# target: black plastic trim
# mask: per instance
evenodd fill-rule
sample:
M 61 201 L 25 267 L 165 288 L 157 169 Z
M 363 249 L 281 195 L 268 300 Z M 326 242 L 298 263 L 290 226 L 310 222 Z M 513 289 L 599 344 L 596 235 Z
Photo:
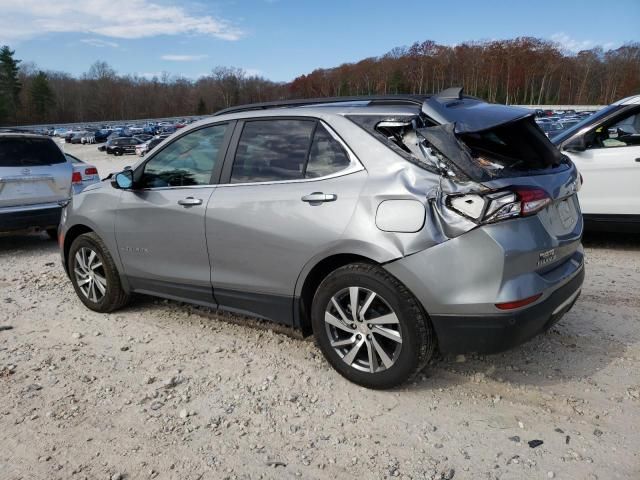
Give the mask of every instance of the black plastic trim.
M 226 289 L 214 288 L 215 297 L 219 304 L 219 308 L 230 311 L 266 319 L 281 324 L 294 327 L 293 310 L 294 297 L 271 294 L 258 293 Z
M 127 276 L 132 291 L 139 293 L 152 295 L 179 301 L 184 301 L 215 308 L 217 305 L 211 286 L 203 286 L 177 283 L 138 277 Z
M 54 208 L 36 209 L 13 212 L 0 213 L 0 231 L 5 231 L 20 230 L 34 227 L 43 228 L 57 227 L 60 222 L 62 207 L 52 207 Z
M 640 214 L 636 215 L 630 214 L 583 214 L 583 217 L 585 225 L 585 230 L 592 231 L 602 231 L 628 233 L 640 233 Z
M 465 316 L 443 315 L 429 315 L 436 331 L 440 351 L 448 353 L 464 353 L 468 352 L 489 353 L 495 353 L 510 349 L 529 340 L 535 336 L 551 328 L 573 305 L 577 297 L 556 314 L 552 313 L 573 295 L 580 290 L 584 280 L 584 266 L 578 273 L 567 283 L 555 291 L 548 297 L 541 302 L 512 313 L 489 315 L 473 315 Z

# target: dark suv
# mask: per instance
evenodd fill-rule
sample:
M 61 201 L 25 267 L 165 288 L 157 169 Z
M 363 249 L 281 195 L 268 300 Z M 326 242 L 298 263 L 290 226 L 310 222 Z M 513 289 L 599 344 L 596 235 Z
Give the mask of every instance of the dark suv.
M 142 140 L 135 137 L 120 137 L 122 138 L 117 138 L 108 142 L 105 148 L 107 154 L 113 154 L 117 156 L 125 154 L 134 154 L 136 145 L 142 143 Z

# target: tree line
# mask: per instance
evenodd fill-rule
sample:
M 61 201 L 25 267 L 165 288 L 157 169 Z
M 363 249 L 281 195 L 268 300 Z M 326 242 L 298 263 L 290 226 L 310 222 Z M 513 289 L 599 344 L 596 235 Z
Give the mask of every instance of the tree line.
M 440 45 L 430 40 L 392 49 L 387 54 L 328 69 L 319 69 L 288 82 L 274 82 L 233 67 L 216 67 L 207 75 L 195 80 L 165 74 L 151 78 L 119 74 L 105 62 L 96 62 L 79 78 L 60 71 L 43 71 L 34 64 L 16 59 L 14 52 L 7 46 L 0 48 L 0 124 L 64 123 L 211 114 L 220 109 L 239 104 L 283 99 L 334 96 L 407 93 L 418 94 L 436 92 L 451 86 L 464 86 L 466 93 L 494 102 L 513 104 L 607 104 L 625 96 L 640 93 L 640 43 L 631 43 L 607 51 L 599 47 L 573 54 L 566 52 L 556 43 L 536 38 L 522 37 L 511 40 L 468 42 L 453 46 Z

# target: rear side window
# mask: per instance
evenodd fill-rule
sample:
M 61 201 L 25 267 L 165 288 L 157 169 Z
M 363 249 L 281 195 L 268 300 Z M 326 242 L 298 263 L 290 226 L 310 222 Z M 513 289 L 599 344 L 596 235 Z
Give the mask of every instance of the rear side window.
M 206 185 L 211 184 L 211 177 L 216 164 L 224 141 L 224 137 L 227 125 L 216 125 L 194 131 L 179 138 L 167 146 L 146 163 L 142 178 L 142 188 L 179 187 L 183 186 Z
M 334 139 L 328 131 L 320 124 L 318 124 L 312 144 L 306 171 L 306 178 L 315 178 L 330 175 L 348 167 L 350 162 L 346 152 L 338 141 Z
M 51 139 L 45 138 L 13 137 L 0 138 L 0 167 L 30 167 L 64 163 L 67 161 L 62 152 L 58 147 Z
M 328 175 L 348 167 L 349 159 L 343 148 L 320 123 L 314 120 L 260 120 L 248 121 L 244 126 L 236 151 L 230 182 L 235 183 L 265 182 L 315 178 Z

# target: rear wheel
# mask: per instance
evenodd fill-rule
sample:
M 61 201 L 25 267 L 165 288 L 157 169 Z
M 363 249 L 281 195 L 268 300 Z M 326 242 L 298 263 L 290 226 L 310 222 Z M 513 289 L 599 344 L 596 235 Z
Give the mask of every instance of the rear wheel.
M 406 381 L 421 370 L 431 357 L 434 350 L 435 340 L 430 322 L 417 300 L 400 282 L 379 266 L 366 264 L 350 264 L 331 273 L 318 287 L 312 304 L 312 320 L 314 332 L 318 345 L 331 365 L 348 380 L 367 387 L 380 389 L 394 387 Z
M 106 313 L 119 309 L 127 303 L 129 297 L 122 287 L 118 271 L 112 258 L 105 245 L 98 235 L 92 232 L 78 236 L 72 243 L 67 261 L 69 274 L 76 293 L 85 306 L 95 311 Z

